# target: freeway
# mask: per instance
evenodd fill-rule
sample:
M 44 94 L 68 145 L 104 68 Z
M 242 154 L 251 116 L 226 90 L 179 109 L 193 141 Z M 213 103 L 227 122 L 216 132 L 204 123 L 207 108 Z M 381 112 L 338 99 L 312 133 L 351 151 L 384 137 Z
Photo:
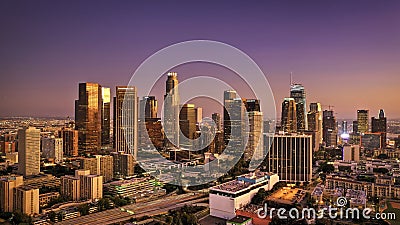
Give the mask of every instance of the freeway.
M 146 202 L 133 204 L 118 208 L 108 210 L 84 216 L 75 218 L 58 223 L 56 224 L 63 225 L 80 225 L 87 224 L 89 225 L 110 224 L 123 222 L 128 220 L 131 218 L 139 218 L 145 216 L 152 216 L 165 213 L 172 209 L 176 209 L 187 205 L 198 203 L 208 200 L 208 198 L 201 194 L 196 194 L 191 193 L 187 194 L 166 197 L 150 202 Z

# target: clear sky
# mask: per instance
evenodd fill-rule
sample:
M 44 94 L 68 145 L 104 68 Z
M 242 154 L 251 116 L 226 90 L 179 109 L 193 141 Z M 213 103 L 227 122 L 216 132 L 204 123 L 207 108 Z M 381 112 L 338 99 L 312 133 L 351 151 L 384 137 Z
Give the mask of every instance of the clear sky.
M 86 1 L 5 1 L 0 1 L 0 116 L 74 116 L 74 101 L 78 96 L 78 82 L 96 82 L 113 89 L 117 85 L 126 85 L 132 73 L 142 61 L 158 50 L 171 44 L 191 39 L 207 39 L 221 41 L 237 47 L 253 58 L 266 74 L 273 90 L 279 115 L 281 101 L 289 93 L 289 73 L 293 72 L 295 81 L 303 84 L 306 88 L 308 102 L 319 101 L 324 105 L 334 105 L 338 118 L 355 118 L 356 110 L 363 108 L 370 109 L 372 117 L 382 107 L 389 118 L 400 118 L 400 96 L 399 92 L 400 76 L 400 1 L 251 1 Z M 205 70 L 213 74 L 211 67 L 201 68 L 197 70 L 184 68 L 182 78 L 193 76 Z

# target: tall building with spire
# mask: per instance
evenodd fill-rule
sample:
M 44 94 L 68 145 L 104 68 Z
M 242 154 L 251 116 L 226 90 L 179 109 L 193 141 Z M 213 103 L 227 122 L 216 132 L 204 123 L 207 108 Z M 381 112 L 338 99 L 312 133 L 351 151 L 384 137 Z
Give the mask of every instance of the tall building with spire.
M 387 123 L 387 119 L 385 116 L 384 110 L 382 109 L 381 108 L 379 114 L 378 118 L 372 117 L 371 120 L 371 132 L 374 133 L 381 133 L 381 146 L 383 149 L 386 145 L 386 141 Z
M 164 127 L 165 137 L 169 140 L 166 140 L 167 146 L 169 148 L 173 147 L 171 144 L 175 145 L 175 147 L 179 147 L 179 137 L 180 133 L 179 122 L 179 108 L 180 100 L 178 88 L 178 76 L 176 72 L 170 72 L 167 74 L 166 89 L 166 93 L 164 96 Z
M 291 133 L 296 133 L 297 131 L 297 110 L 295 100 L 292 98 L 285 98 L 283 102 L 282 103 L 281 125 L 283 131 Z
M 299 132 L 303 132 L 308 129 L 307 124 L 307 114 L 306 95 L 304 86 L 300 84 L 291 84 L 290 93 L 290 97 L 293 98 L 296 104 L 296 111 L 297 127 L 297 131 Z
M 97 153 L 101 149 L 102 125 L 102 89 L 100 85 L 96 83 L 79 83 L 79 98 L 75 102 L 75 129 L 78 130 L 79 148 L 80 151 L 86 153 Z
M 114 99 L 114 136 L 115 148 L 117 152 L 121 152 L 134 155 L 134 159 L 137 160 L 138 136 L 138 103 L 137 92 L 136 87 L 132 86 L 116 86 L 116 96 Z
M 330 110 L 324 110 L 323 113 L 323 141 L 325 142 L 326 146 L 336 146 L 337 144 L 337 130 L 336 119 L 334 115 L 334 112 Z

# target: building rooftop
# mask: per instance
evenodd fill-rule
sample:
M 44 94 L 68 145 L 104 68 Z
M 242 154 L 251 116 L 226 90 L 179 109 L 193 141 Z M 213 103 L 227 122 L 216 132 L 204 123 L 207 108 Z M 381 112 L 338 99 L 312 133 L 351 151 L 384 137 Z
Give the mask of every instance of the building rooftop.
M 28 185 L 23 185 L 18 187 L 17 188 L 17 189 L 26 191 L 31 190 L 38 189 L 33 187 L 32 187 Z
M 240 191 L 249 187 L 252 185 L 256 184 L 269 179 L 269 176 L 275 175 L 272 173 L 267 173 L 258 171 L 242 175 L 237 177 L 237 180 L 230 181 L 210 188 L 212 190 L 216 190 L 233 193 Z
M 246 188 L 252 185 L 252 183 L 242 181 L 234 180 L 232 181 L 230 181 L 211 188 L 212 189 L 216 190 L 220 190 L 230 192 L 236 192 Z
M 122 180 L 110 182 L 109 185 L 116 186 L 127 184 L 130 184 L 142 182 L 150 180 L 149 178 L 145 177 L 143 178 L 135 178 L 127 180 Z
M 242 216 L 237 216 L 233 218 L 227 221 L 227 222 L 234 223 L 238 223 L 240 224 L 250 220 L 251 220 L 253 219 L 248 217 Z

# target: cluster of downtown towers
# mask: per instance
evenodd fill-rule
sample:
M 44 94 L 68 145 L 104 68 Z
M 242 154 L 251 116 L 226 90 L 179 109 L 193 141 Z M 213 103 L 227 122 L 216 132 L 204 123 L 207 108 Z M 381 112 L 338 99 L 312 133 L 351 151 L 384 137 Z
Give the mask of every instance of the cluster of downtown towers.
M 291 163 L 302 170 L 301 181 L 308 181 L 311 177 L 311 158 L 313 150 L 317 150 L 320 145 L 337 146 L 337 123 L 333 111 L 329 110 L 322 111 L 321 103 L 311 103 L 307 112 L 305 88 L 300 84 L 290 84 L 290 97 L 283 100 L 282 105 L 281 122 L 276 127 L 274 121 L 263 121 L 263 115 L 260 109 L 260 101 L 256 99 L 242 99 L 237 97 L 236 91 L 228 90 L 224 92 L 224 111 L 222 120 L 220 113 L 213 113 L 212 118 L 215 126 L 215 130 L 213 143 L 214 147 L 212 152 L 220 154 L 229 142 L 234 143 L 242 143 L 245 135 L 247 140 L 243 159 L 248 160 L 258 154 L 263 157 L 265 156 L 265 146 L 271 148 L 267 162 L 269 171 L 278 173 L 282 180 L 294 180 L 283 178 L 289 174 L 299 174 L 299 171 L 280 171 L 287 167 L 291 169 Z M 144 96 L 140 101 L 137 95 L 137 88 L 133 86 L 116 86 L 116 95 L 113 99 L 113 148 L 118 152 L 133 154 L 137 160 L 137 150 L 142 141 L 140 137 L 143 133 L 140 121 L 150 121 L 154 126 L 150 127 L 144 126 L 151 140 L 150 144 L 158 148 L 170 149 L 183 147 L 182 140 L 182 134 L 191 139 L 197 139 L 202 118 L 201 109 L 195 108 L 193 104 L 180 105 L 177 74 L 171 72 L 167 74 L 164 101 L 164 117 L 162 122 L 157 116 L 157 99 L 153 96 Z M 78 132 L 79 152 L 85 154 L 98 154 L 102 146 L 111 144 L 111 102 L 110 89 L 95 83 L 79 83 L 79 99 L 75 101 L 75 128 Z M 243 123 L 244 115 L 248 116 L 248 129 L 244 135 Z M 265 137 L 265 133 L 274 133 L 276 129 L 281 132 L 273 137 Z M 293 159 L 287 153 L 299 151 Z M 231 135 L 238 130 L 240 135 Z M 288 163 L 279 163 L 284 161 Z
M 78 140 L 79 150 L 81 154 L 96 154 L 100 151 L 102 146 L 108 146 L 111 142 L 111 99 L 110 88 L 104 87 L 96 83 L 79 83 L 79 97 L 75 102 L 75 128 L 78 132 Z M 160 120 L 157 116 L 157 101 L 155 96 L 145 96 L 140 102 L 137 93 L 137 88 L 134 86 L 116 86 L 116 95 L 113 99 L 113 134 L 112 143 L 115 151 L 132 154 L 136 157 L 138 145 L 139 121 L 142 120 L 160 122 Z M 176 73 L 168 73 L 168 78 L 166 83 L 165 108 L 165 124 L 164 130 L 160 129 L 158 133 L 162 132 L 167 134 L 172 143 L 179 143 L 179 136 L 175 135 L 179 133 L 179 95 L 177 92 L 178 81 Z M 172 138 L 168 135 L 172 133 Z
M 79 83 L 79 97 L 75 102 L 75 128 L 78 132 L 79 154 L 98 154 L 102 147 L 111 144 L 111 140 L 115 151 L 133 154 L 136 158 L 142 130 L 141 121 L 150 121 L 157 125 L 155 129 L 149 128 L 146 124 L 147 131 L 152 142 L 158 148 L 171 149 L 186 146 L 182 141 L 183 134 L 187 139 L 196 139 L 199 135 L 200 124 L 202 120 L 202 108 L 195 108 L 193 104 L 180 104 L 177 73 L 171 72 L 167 74 L 164 101 L 164 117 L 161 126 L 161 118 L 157 118 L 158 104 L 155 96 L 144 96 L 140 101 L 137 95 L 137 86 L 117 86 L 113 103 L 113 134 L 111 139 L 111 100 L 110 88 L 104 87 L 96 83 Z M 228 90 L 224 92 L 224 119 L 223 124 L 219 113 L 213 113 L 212 117 L 215 127 L 213 135 L 216 135 L 214 145 L 218 153 L 222 152 L 226 144 L 230 141 L 241 141 L 230 138 L 235 129 L 236 125 L 240 124 L 241 130 L 243 117 L 245 111 L 249 112 L 252 130 L 257 138 L 261 140 L 263 116 L 260 110 L 260 102 L 256 99 L 241 99 L 237 97 L 236 91 Z M 163 140 L 161 144 L 157 144 L 153 136 L 159 135 Z M 259 141 L 251 138 L 253 150 Z M 242 138 L 240 135 L 235 138 Z
M 101 145 L 107 145 L 111 143 L 111 101 L 110 88 L 104 87 L 96 83 L 79 83 L 79 97 L 75 102 L 75 128 L 78 132 L 79 153 L 97 154 L 101 149 Z M 136 159 L 138 144 L 138 122 L 146 120 L 161 121 L 157 116 L 157 101 L 155 96 L 145 96 L 140 101 L 137 95 L 137 88 L 133 86 L 116 86 L 116 95 L 113 99 L 113 148 L 118 152 L 134 154 Z M 245 158 L 249 159 L 261 144 L 263 132 L 273 132 L 275 123 L 263 121 L 263 115 L 260 109 L 260 101 L 256 99 L 242 99 L 237 97 L 236 91 L 228 90 L 224 92 L 224 106 L 223 123 L 219 113 L 213 113 L 212 118 L 221 137 L 217 138 L 219 153 L 231 141 L 236 141 L 231 136 L 238 124 L 242 125 L 243 115 L 247 112 L 249 123 L 249 128 L 248 142 L 245 154 Z M 180 129 L 186 137 L 194 139 L 198 124 L 201 120 L 201 110 L 194 109 L 194 105 L 186 104 L 180 107 L 178 88 L 178 79 L 176 73 L 168 73 L 166 83 L 166 91 L 164 97 L 164 118 L 163 129 L 158 130 L 163 133 L 163 137 L 169 140 L 163 142 L 164 147 L 169 144 L 179 148 Z M 310 104 L 311 111 L 307 114 L 306 109 L 305 91 L 303 85 L 291 85 L 290 98 L 285 98 L 282 104 L 282 113 L 280 130 L 290 133 L 305 132 L 309 130 L 320 131 L 317 136 L 320 135 L 319 141 L 323 139 L 322 132 L 321 107 L 319 103 Z

